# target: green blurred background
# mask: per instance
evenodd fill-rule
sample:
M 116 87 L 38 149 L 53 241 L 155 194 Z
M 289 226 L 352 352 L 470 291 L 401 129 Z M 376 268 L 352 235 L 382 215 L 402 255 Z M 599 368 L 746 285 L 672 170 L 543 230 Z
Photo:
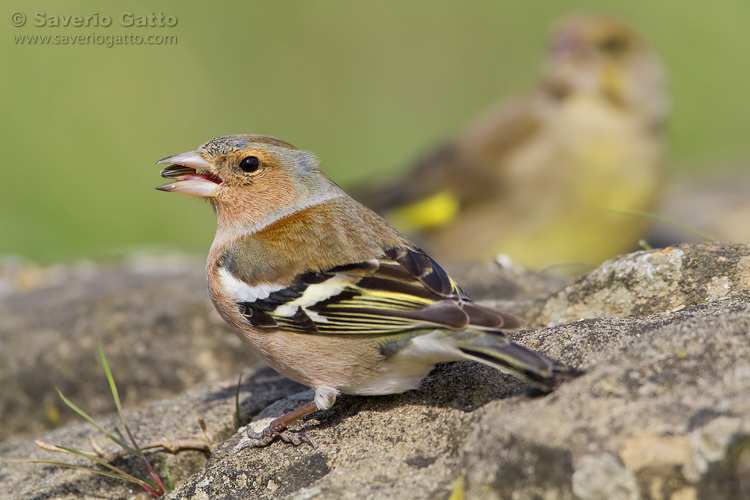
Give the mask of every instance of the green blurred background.
M 210 207 L 191 198 L 167 195 L 152 189 L 161 182 L 155 160 L 195 148 L 212 137 L 235 133 L 259 133 L 277 136 L 320 155 L 323 169 L 344 187 L 389 175 L 439 140 L 451 134 L 495 101 L 518 92 L 534 81 L 551 21 L 575 10 L 593 10 L 623 15 L 641 28 L 666 64 L 672 101 L 669 137 L 673 175 L 750 159 L 748 88 L 750 77 L 750 1 L 720 0 L 709 3 L 674 0 L 548 1 L 528 2 L 506 1 L 380 0 L 204 2 L 192 6 L 178 1 L 128 2 L 116 7 L 96 2 L 20 2 L 5 2 L 0 21 L 4 31 L 2 113 L 3 163 L 0 183 L 0 255 L 13 254 L 44 263 L 87 257 L 112 257 L 145 248 L 207 252 L 216 225 Z M 177 35 L 176 45 L 69 46 L 15 44 L 18 35 Z M 104 14 L 113 18 L 111 27 L 36 27 L 33 23 L 37 11 L 51 16 Z M 124 11 L 140 15 L 161 13 L 178 18 L 176 27 L 121 28 L 118 21 Z M 10 20 L 16 11 L 27 15 L 25 27 L 14 27 Z

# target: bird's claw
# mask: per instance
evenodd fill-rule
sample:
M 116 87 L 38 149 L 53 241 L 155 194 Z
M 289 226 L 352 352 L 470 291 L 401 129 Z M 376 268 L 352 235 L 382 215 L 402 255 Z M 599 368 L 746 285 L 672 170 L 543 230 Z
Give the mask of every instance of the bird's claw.
M 293 444 L 294 446 L 298 446 L 304 443 L 309 444 L 312 448 L 316 448 L 316 446 L 306 433 L 299 431 L 292 431 L 287 429 L 283 431 L 278 434 L 283 441 Z
M 254 432 L 248 424 L 245 429 L 244 435 L 234 450 L 238 451 L 250 447 L 263 447 L 268 446 L 277 435 L 285 442 L 298 446 L 304 443 L 308 444 L 315 449 L 316 447 L 312 440 L 302 431 L 293 431 L 286 429 L 275 433 L 269 426 L 259 432 Z
M 269 428 L 265 428 L 262 432 L 254 432 L 249 425 L 246 425 L 244 434 L 236 448 L 238 450 L 250 447 L 264 447 L 270 444 L 273 440 L 276 434 L 274 434 Z

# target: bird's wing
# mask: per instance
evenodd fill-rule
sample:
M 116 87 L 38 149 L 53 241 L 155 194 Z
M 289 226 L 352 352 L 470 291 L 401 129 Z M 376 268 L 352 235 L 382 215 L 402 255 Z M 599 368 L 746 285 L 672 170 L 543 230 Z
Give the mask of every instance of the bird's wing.
M 300 333 L 334 335 L 389 335 L 417 329 L 440 328 L 459 330 L 468 328 L 487 329 L 514 329 L 522 325 L 520 318 L 475 304 L 433 260 L 420 250 L 398 247 L 388 250 L 382 258 L 339 266 L 320 272 L 310 272 L 299 277 L 294 285 L 271 293 L 266 298 L 238 303 L 248 321 L 257 328 L 281 329 Z
M 462 133 L 453 139 L 433 149 L 414 163 L 403 176 L 387 184 L 363 189 L 355 193 L 354 197 L 370 208 L 380 213 L 407 208 L 436 196 L 450 194 L 460 206 L 496 196 L 504 189 L 499 171 L 509 154 L 524 144 L 538 130 L 540 123 L 535 109 L 537 92 L 532 92 L 528 94 L 495 106 L 474 122 Z

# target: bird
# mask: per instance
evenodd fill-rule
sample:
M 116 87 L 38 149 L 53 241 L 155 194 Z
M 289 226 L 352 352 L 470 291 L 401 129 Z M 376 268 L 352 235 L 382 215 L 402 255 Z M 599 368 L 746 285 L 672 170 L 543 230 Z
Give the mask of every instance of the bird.
M 260 433 L 247 429 L 246 446 L 266 446 L 277 436 L 296 445 L 309 440 L 304 433 L 289 430 L 290 423 L 314 411 L 330 409 L 339 394 L 380 395 L 399 393 L 416 388 L 436 363 L 471 359 L 510 373 L 547 392 L 582 372 L 510 341 L 502 331 L 521 327 L 524 321 L 514 315 L 485 307 L 473 302 L 436 262 L 379 216 L 350 197 L 321 171 L 316 155 L 271 136 L 244 134 L 217 137 L 195 150 L 161 159 L 157 164 L 169 164 L 160 173 L 170 181 L 155 189 L 203 198 L 211 202 L 217 217 L 217 231 L 207 259 L 206 270 L 209 294 L 219 314 L 248 346 L 277 372 L 314 390 L 314 400 L 268 424 Z
M 555 23 L 538 83 L 521 95 L 494 106 L 462 131 L 418 159 L 399 176 L 383 184 L 353 190 L 354 197 L 392 222 L 395 226 L 443 261 L 492 258 L 501 253 L 520 265 L 534 269 L 579 264 L 594 266 L 620 253 L 634 249 L 648 227 L 647 218 L 636 214 L 656 209 L 665 176 L 664 127 L 669 106 L 663 66 L 638 30 L 625 21 L 603 13 L 575 13 Z

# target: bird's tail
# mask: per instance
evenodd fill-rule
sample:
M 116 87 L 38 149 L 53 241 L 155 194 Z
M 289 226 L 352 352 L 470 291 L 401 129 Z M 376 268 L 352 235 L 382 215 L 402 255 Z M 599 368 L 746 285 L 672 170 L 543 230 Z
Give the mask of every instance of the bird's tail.
M 464 355 L 468 359 L 480 362 L 509 373 L 538 387 L 545 392 L 550 392 L 564 382 L 582 375 L 583 371 L 568 367 L 557 361 L 544 355 L 521 346 L 510 341 L 501 331 L 484 331 L 485 335 L 477 338 L 456 341 L 456 346 Z

